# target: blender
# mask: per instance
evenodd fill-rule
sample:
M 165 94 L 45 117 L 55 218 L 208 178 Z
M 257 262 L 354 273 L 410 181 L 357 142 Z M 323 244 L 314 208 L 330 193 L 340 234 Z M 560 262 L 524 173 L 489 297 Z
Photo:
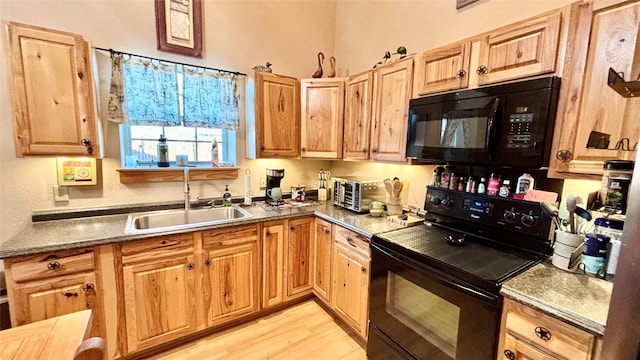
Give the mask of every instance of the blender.
M 280 186 L 282 178 L 284 177 L 284 169 L 270 169 L 266 168 L 266 182 L 265 203 L 273 205 L 280 205 L 285 203 L 282 199 L 282 191 Z

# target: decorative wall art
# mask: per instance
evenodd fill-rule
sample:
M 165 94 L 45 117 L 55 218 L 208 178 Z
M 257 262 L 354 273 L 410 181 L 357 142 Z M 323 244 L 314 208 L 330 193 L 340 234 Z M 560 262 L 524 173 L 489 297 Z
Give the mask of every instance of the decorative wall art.
M 478 1 L 479 0 L 456 0 L 456 9 L 459 9 L 471 4 Z
M 202 58 L 202 4 L 201 0 L 155 0 L 156 22 L 156 29 L 158 45 L 158 50 L 176 53 L 198 58 Z

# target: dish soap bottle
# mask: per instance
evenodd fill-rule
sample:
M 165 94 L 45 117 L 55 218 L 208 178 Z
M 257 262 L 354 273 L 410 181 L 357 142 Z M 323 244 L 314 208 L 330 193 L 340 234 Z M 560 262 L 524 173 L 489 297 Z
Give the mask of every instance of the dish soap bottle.
M 225 191 L 223 195 L 223 199 L 222 204 L 223 207 L 230 207 L 232 206 L 231 197 L 232 196 L 230 192 L 229 193 L 228 185 L 225 185 Z
M 525 173 L 519 177 L 518 180 L 516 188 L 515 194 L 525 194 L 527 190 L 535 188 L 534 187 L 534 179 L 530 174 L 526 173 Z
M 169 167 L 169 159 L 167 139 L 161 133 L 157 146 L 157 161 L 158 167 Z
M 219 159 L 218 152 L 218 147 L 216 139 L 214 137 L 214 139 L 211 146 L 211 164 L 213 168 L 217 168 L 219 167 L 218 164 Z

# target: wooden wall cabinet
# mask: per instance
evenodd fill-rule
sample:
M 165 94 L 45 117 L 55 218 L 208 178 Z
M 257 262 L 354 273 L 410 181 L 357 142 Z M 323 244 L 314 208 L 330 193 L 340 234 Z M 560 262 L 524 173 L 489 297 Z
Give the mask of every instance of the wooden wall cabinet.
M 331 276 L 332 254 L 332 245 L 333 241 L 332 232 L 332 223 L 319 218 L 315 218 L 315 233 L 313 250 L 314 254 L 313 271 L 313 291 L 316 296 L 327 304 L 330 304 L 331 298 Z
M 91 67 L 89 42 L 80 35 L 10 22 L 4 23 L 8 38 L 7 61 L 10 66 L 9 78 L 14 120 L 14 140 L 17 157 L 38 155 L 43 156 L 101 156 L 101 150 L 96 112 L 94 87 Z
M 510 299 L 505 299 L 503 308 L 497 360 L 556 359 L 568 359 L 583 360 L 598 359 L 600 351 L 602 339 L 566 323 Z
M 254 99 L 254 116 L 247 116 L 247 158 L 295 158 L 300 156 L 300 84 L 297 78 L 262 72 L 254 72 L 254 89 L 253 93 Z
M 304 79 L 300 80 L 301 86 L 301 158 L 310 158 L 337 159 L 342 158 L 343 141 L 343 129 L 345 86 L 344 78 L 329 78 L 327 79 Z
M 202 232 L 202 247 L 204 252 L 203 293 L 205 316 L 207 320 L 207 326 L 214 326 L 260 310 L 260 293 L 259 289 L 260 277 L 260 263 L 258 241 L 259 225 L 249 225 L 239 227 L 227 228 Z
M 202 268 L 196 265 L 194 254 L 194 242 L 192 234 L 181 234 L 121 244 L 120 249 L 121 254 L 123 294 L 121 296 L 126 324 L 126 354 L 176 339 L 195 331 L 198 325 L 195 308 L 197 299 L 201 297 L 196 292 L 196 281 Z
M 637 143 L 640 136 L 640 122 L 637 117 L 640 112 L 640 100 L 636 98 L 624 98 L 608 86 L 607 81 L 610 68 L 622 73 L 626 81 L 636 80 L 640 73 L 640 24 L 638 20 L 640 12 L 640 1 L 596 1 L 583 3 L 572 12 L 566 58 L 562 75 L 562 83 L 548 176 L 555 178 L 585 178 L 599 180 L 603 172 L 603 161 L 612 159 L 631 160 L 636 159 L 636 151 L 626 151 Z M 591 131 L 610 134 L 610 143 L 606 149 L 596 148 L 586 148 Z M 622 145 L 616 150 L 616 144 L 623 139 Z
M 354 160 L 369 160 L 371 125 L 372 85 L 373 86 L 372 71 L 367 71 L 356 75 L 350 76 L 346 81 L 345 107 L 343 151 L 343 158 Z
M 93 336 L 104 336 L 102 298 L 102 287 L 96 271 L 95 256 L 92 248 L 72 250 L 24 256 L 4 260 L 8 294 L 10 301 L 10 314 L 12 326 L 18 326 L 86 309 L 92 309 L 92 319 L 89 332 Z
M 331 297 L 332 301 L 332 306 L 337 315 L 341 318 L 361 336 L 366 339 L 368 331 L 369 280 L 370 258 L 369 239 L 352 231 L 336 225 L 334 229 L 334 240 L 332 280 L 333 284 Z
M 286 273 L 286 287 L 285 300 L 289 300 L 312 293 L 312 277 L 314 234 L 314 217 L 305 217 L 301 218 L 288 220 L 288 228 L 285 269 Z
M 452 44 L 426 51 L 419 56 L 416 56 L 416 71 L 414 83 L 414 93 L 415 97 L 440 92 L 463 89 L 467 88 L 469 84 L 469 67 L 471 52 L 471 41 L 467 40 L 461 42 Z

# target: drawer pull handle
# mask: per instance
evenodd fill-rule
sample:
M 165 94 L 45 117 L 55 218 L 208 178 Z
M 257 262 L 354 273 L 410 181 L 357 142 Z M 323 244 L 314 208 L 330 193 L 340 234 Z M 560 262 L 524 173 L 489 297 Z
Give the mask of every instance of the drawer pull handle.
M 459 70 L 456 75 L 456 78 L 460 79 L 460 80 L 464 78 L 466 75 L 466 71 L 464 70 Z
M 476 72 L 478 75 L 482 75 L 487 73 L 488 71 L 487 67 L 485 65 L 481 65 L 477 68 Z
M 273 234 L 271 232 L 267 230 L 265 234 L 266 237 L 269 237 Z
M 516 359 L 515 358 L 515 354 L 510 350 L 506 349 L 505 351 L 504 349 L 504 355 L 507 359 L 512 360 Z
M 330 230 L 326 229 L 324 230 L 325 234 L 329 235 L 330 234 Z
M 547 341 L 551 339 L 551 334 L 549 330 L 543 327 L 536 327 L 535 330 L 536 335 L 541 339 Z
M 93 291 L 95 287 L 94 284 L 90 283 L 86 283 L 88 284 L 84 284 L 82 288 L 84 292 L 86 292 Z
M 367 268 L 365 267 L 361 267 L 361 272 L 364 274 L 368 273 L 367 272 Z
M 212 264 L 211 259 L 210 261 L 209 259 L 204 262 L 205 267 L 207 267 L 211 266 L 211 262 Z
M 293 226 L 291 226 L 290 229 L 291 232 L 294 232 L 296 228 Z
M 349 245 L 353 246 L 351 247 L 356 247 L 357 249 L 357 246 L 353 240 L 349 237 L 346 238 L 348 239 L 346 239 Z
M 189 270 L 193 270 L 195 267 L 196 266 L 192 263 L 188 263 L 186 266 L 186 269 Z
M 52 261 L 47 264 L 47 268 L 50 270 L 56 270 L 60 268 L 60 263 L 57 261 Z

